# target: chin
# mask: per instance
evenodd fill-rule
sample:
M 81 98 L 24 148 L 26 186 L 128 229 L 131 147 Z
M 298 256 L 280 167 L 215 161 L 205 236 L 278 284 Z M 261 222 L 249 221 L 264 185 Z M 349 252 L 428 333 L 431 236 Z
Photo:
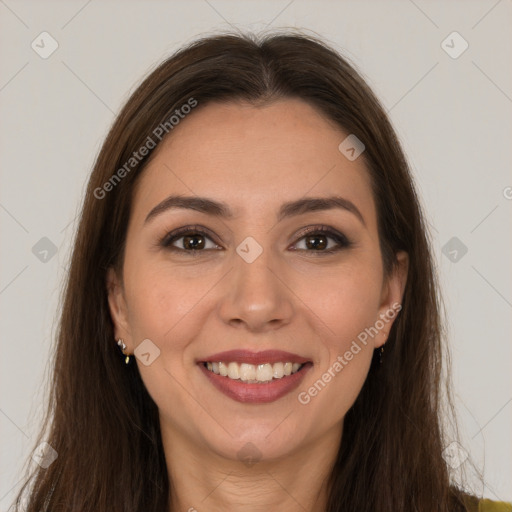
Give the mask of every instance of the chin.
M 221 432 L 226 435 L 211 437 L 212 431 L 205 432 L 205 441 L 217 455 L 225 459 L 246 461 L 263 461 L 288 457 L 294 452 L 300 449 L 301 442 L 305 437 L 298 432 L 298 425 L 289 419 L 283 420 L 287 416 L 283 414 L 283 418 L 273 420 L 249 421 L 240 421 L 228 428 L 229 434 L 223 430 Z

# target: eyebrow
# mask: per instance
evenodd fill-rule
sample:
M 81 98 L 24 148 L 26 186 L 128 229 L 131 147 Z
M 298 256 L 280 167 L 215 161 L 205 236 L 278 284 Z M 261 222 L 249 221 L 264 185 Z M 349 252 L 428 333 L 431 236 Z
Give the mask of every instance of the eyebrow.
M 225 219 L 229 219 L 234 217 L 233 212 L 227 204 L 206 197 L 171 195 L 157 205 L 150 211 L 145 220 L 145 224 L 164 212 L 173 209 L 188 209 Z M 355 215 L 365 227 L 366 225 L 365 221 L 359 209 L 351 201 L 340 196 L 331 196 L 327 197 L 312 197 L 304 198 L 284 203 L 280 207 L 277 217 L 278 222 L 286 218 L 303 214 L 313 211 L 321 211 L 335 209 L 342 209 Z

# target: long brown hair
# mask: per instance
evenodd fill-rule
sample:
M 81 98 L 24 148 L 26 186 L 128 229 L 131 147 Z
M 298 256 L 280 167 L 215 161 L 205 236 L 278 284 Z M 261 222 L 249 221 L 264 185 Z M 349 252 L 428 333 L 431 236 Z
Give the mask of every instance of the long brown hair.
M 168 119 L 192 98 L 200 108 L 212 101 L 246 101 L 259 105 L 291 96 L 307 102 L 346 132 L 357 136 L 365 145 L 363 157 L 371 177 L 385 272 L 393 270 L 396 252 L 402 250 L 409 254 L 409 272 L 401 311 L 388 337 L 382 366 L 374 359 L 361 393 L 345 417 L 342 440 L 329 482 L 328 511 L 395 511 L 450 512 L 466 510 L 464 492 L 450 482 L 450 473 L 441 453 L 446 443 L 442 426 L 442 385 L 443 335 L 439 294 L 427 228 L 406 159 L 383 107 L 352 64 L 318 38 L 290 32 L 256 36 L 249 34 L 226 34 L 204 37 L 187 45 L 155 68 L 133 93 L 117 117 L 99 153 L 86 192 L 65 289 L 53 361 L 53 375 L 44 424 L 36 445 L 45 440 L 59 455 L 49 467 L 33 470 L 16 498 L 16 511 L 30 483 L 26 512 L 58 511 L 107 512 L 168 512 L 170 486 L 162 446 L 157 407 L 145 389 L 136 364 L 126 366 L 114 340 L 113 327 L 107 303 L 106 274 L 108 267 L 122 268 L 126 232 L 135 185 L 154 151 L 125 167 L 132 157 L 165 122 L 172 137 Z M 448 389 L 448 413 L 454 413 Z

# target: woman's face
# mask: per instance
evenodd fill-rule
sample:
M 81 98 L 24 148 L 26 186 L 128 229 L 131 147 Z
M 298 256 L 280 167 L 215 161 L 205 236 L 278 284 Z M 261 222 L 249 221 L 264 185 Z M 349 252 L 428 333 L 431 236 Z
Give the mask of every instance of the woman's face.
M 229 459 L 248 457 L 268 459 L 289 455 L 328 438 L 339 440 L 345 414 L 354 402 L 366 378 L 374 349 L 384 344 L 402 297 L 407 267 L 406 255 L 400 254 L 401 268 L 385 281 L 378 236 L 376 210 L 371 191 L 369 176 L 362 158 L 353 159 L 350 151 L 342 153 L 338 147 L 348 135 L 323 118 L 314 108 L 297 99 L 285 99 L 259 109 L 244 103 L 212 104 L 199 108 L 182 121 L 161 145 L 140 178 L 133 201 L 127 236 L 122 281 L 109 271 L 109 301 L 116 337 L 124 340 L 135 359 L 148 392 L 158 406 L 163 436 L 176 436 L 202 449 Z M 181 196 L 180 208 L 167 199 L 171 196 Z

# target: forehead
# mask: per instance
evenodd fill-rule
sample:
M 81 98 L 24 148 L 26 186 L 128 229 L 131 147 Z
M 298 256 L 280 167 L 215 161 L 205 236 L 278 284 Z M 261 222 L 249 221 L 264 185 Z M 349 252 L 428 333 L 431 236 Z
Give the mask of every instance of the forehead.
M 349 134 L 326 118 L 308 103 L 297 99 L 285 99 L 258 108 L 244 102 L 210 103 L 203 107 L 199 106 L 178 125 L 161 143 L 141 176 L 134 199 L 134 214 L 140 216 L 147 212 L 157 203 L 172 193 L 213 197 L 229 204 L 236 215 L 249 211 L 254 215 L 253 207 L 270 208 L 288 200 L 293 200 L 306 196 L 323 196 L 339 194 L 354 202 L 371 217 L 375 214 L 368 171 L 362 158 L 350 161 L 339 151 L 338 146 Z

